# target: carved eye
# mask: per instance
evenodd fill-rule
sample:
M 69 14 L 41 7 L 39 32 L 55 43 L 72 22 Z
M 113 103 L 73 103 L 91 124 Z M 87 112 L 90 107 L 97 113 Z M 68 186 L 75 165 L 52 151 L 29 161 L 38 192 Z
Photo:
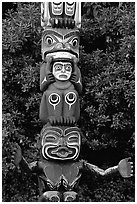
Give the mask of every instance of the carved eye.
M 62 70 L 63 66 L 61 63 L 56 63 L 52 66 L 55 68 L 55 71 L 58 71 Z
M 46 135 L 45 142 L 52 142 L 56 141 L 57 138 L 56 137 L 52 135 L 48 135 L 47 137 Z
M 46 44 L 50 46 L 56 41 L 50 36 L 47 36 L 45 39 Z
M 78 143 L 78 141 L 79 141 L 77 136 L 73 135 L 74 136 L 70 136 L 68 140 L 68 141 L 73 143 L 74 142 Z
M 73 47 L 77 47 L 78 45 L 78 38 L 74 38 L 70 43 Z
M 65 64 L 65 70 L 69 72 L 72 71 L 72 67 L 71 64 Z

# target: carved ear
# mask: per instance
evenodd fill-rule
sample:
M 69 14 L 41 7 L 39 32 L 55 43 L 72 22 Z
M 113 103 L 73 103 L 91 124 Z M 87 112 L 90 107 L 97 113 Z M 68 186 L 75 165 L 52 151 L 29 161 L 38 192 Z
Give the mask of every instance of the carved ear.
M 132 170 L 131 163 L 129 161 L 130 158 L 126 158 L 126 159 L 121 160 L 118 165 L 118 169 L 120 174 L 121 174 L 122 177 L 127 178 L 132 176 Z

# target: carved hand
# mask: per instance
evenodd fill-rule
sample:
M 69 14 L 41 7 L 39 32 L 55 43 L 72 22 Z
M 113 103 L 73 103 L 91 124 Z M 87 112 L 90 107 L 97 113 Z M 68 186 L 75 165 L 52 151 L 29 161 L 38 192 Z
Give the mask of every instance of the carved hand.
M 131 161 L 131 157 L 127 158 L 126 158 L 122 160 L 119 162 L 118 167 L 119 173 L 120 173 L 122 177 L 127 178 L 133 176 L 133 162 Z
M 71 82 L 75 84 L 77 81 L 77 75 L 74 71 L 71 75 L 70 79 L 70 83 Z
M 47 78 L 49 82 L 50 83 L 54 83 L 56 81 L 54 75 L 53 76 L 52 72 L 49 72 L 47 76 Z
M 22 153 L 21 148 L 16 142 L 13 147 L 13 150 L 12 161 L 16 167 L 17 166 L 18 166 L 22 159 Z

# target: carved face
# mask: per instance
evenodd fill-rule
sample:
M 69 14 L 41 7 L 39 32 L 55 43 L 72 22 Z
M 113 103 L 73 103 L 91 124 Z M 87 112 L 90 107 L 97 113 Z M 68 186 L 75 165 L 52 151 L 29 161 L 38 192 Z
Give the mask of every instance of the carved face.
M 49 159 L 64 160 L 75 159 L 78 157 L 80 150 L 80 136 L 79 129 L 75 127 L 68 128 L 63 131 L 61 128 L 55 127 L 48 127 L 50 128 L 46 128 L 44 131 L 42 142 L 42 154 L 44 158 Z
M 71 2 L 73 3 L 66 2 L 65 5 L 65 14 L 68 16 L 74 16 L 76 7 L 76 2 Z
M 49 2 L 49 12 L 51 17 L 60 16 L 63 14 L 63 2 L 59 2 L 57 3 L 53 2 Z
M 50 17 L 53 18 L 58 17 L 58 16 L 63 18 L 64 17 L 70 17 L 74 18 L 76 7 L 76 2 L 69 3 L 67 2 L 49 2 L 49 9 Z
M 74 23 L 76 27 L 80 27 L 81 21 L 81 3 L 77 2 L 42 2 L 41 5 L 41 26 L 45 27 L 46 26 L 53 26 L 53 21 L 56 20 L 56 25 L 59 19 L 59 23 L 57 27 L 64 28 L 62 27 L 67 28 L 65 27 L 71 28 L 67 26 L 69 25 L 68 24 L 64 24 L 63 20 L 68 20 L 69 24 L 71 22 L 76 22 Z M 54 26 L 55 28 L 55 25 Z
M 46 56 L 47 55 L 52 53 L 54 58 L 55 54 L 56 56 L 56 52 L 61 52 L 60 55 L 60 58 L 64 56 L 61 54 L 62 53 L 68 53 L 77 57 L 78 59 L 79 55 L 79 31 L 76 29 L 71 30 L 65 29 L 55 29 L 49 28 L 51 29 L 45 29 L 45 30 L 42 37 L 42 55 L 44 60 Z
M 69 79 L 71 75 L 72 71 L 72 66 L 70 62 L 55 62 L 53 65 L 53 74 L 55 77 L 57 79 L 61 81 L 65 81 Z

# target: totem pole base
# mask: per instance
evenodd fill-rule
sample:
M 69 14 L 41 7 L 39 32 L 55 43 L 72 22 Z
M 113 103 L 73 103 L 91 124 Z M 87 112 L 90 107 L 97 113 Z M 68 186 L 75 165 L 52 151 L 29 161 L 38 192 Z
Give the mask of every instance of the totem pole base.
M 68 191 L 63 193 L 56 191 L 48 191 L 44 193 L 43 192 L 42 197 L 41 195 L 38 201 L 39 202 L 74 202 L 78 201 L 78 197 L 76 192 L 72 191 Z

